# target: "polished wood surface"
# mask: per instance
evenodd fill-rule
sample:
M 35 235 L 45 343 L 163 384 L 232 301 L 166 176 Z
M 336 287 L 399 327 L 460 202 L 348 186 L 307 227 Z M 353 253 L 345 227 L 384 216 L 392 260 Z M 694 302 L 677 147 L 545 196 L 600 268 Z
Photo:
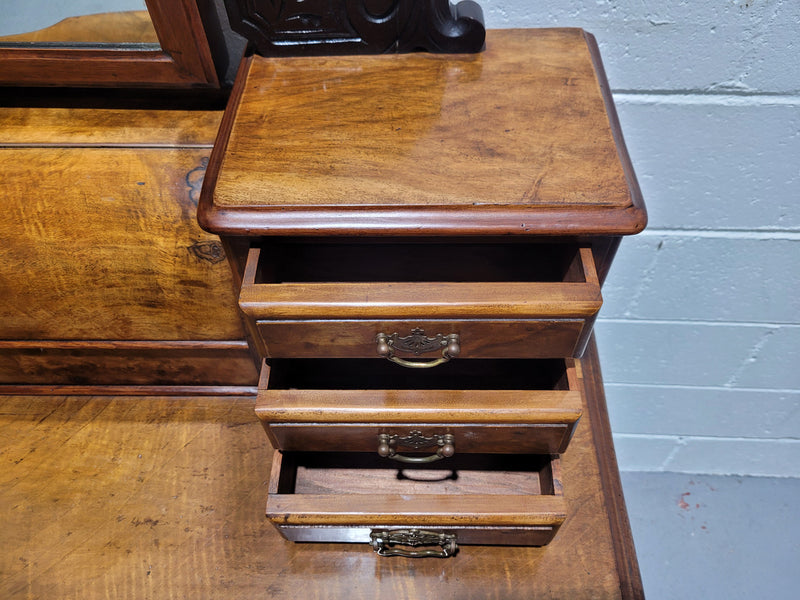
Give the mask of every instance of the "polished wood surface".
M 456 453 L 558 454 L 565 451 L 581 414 L 580 366 L 573 361 L 523 361 L 524 376 L 508 384 L 502 370 L 492 363 L 491 375 L 484 378 L 488 385 L 517 387 L 521 389 L 477 389 L 440 366 L 430 372 L 433 378 L 421 379 L 418 372 L 394 365 L 387 366 L 401 377 L 386 377 L 385 362 L 378 360 L 355 362 L 355 369 L 346 370 L 354 361 L 326 360 L 336 372 L 333 377 L 319 376 L 320 361 L 311 361 L 312 377 L 286 376 L 280 372 L 286 361 L 262 366 L 256 412 L 275 448 L 294 451 L 333 452 L 377 452 L 379 434 L 406 436 L 413 430 L 427 436 L 453 434 Z M 480 369 L 480 365 L 458 360 L 468 370 Z M 375 385 L 374 389 L 358 389 L 365 384 Z M 371 382 L 370 372 L 379 371 Z M 319 389 L 301 389 L 313 385 Z M 272 382 L 272 371 L 278 372 Z M 402 453 L 410 448 L 397 448 Z
M 646 218 L 637 186 L 625 153 L 593 39 L 581 30 L 494 30 L 487 34 L 486 52 L 475 55 L 431 55 L 422 53 L 396 56 L 273 59 L 254 57 L 244 63 L 214 153 L 199 213 L 202 225 L 218 233 L 278 235 L 369 234 L 417 235 L 500 234 L 631 234 L 643 229 Z
M 47 148 L 11 148 L 0 151 L 1 191 L 5 201 L 4 243 L 0 249 L 0 263 L 13 270 L 13 278 L 3 279 L 0 310 L 1 336 L 8 339 L 237 339 L 243 335 L 239 321 L 231 307 L 235 305 L 230 273 L 216 238 L 200 230 L 193 218 L 192 185 L 202 179 L 207 149 L 165 149 Z
M 376 336 L 380 333 L 406 335 L 420 327 L 429 335 L 458 333 L 462 358 L 501 357 L 559 357 L 581 355 L 602 299 L 590 248 L 565 245 L 563 251 L 542 244 L 477 245 L 452 247 L 418 241 L 389 247 L 384 243 L 370 243 L 324 244 L 312 253 L 299 244 L 286 244 L 286 248 L 278 251 L 270 246 L 250 248 L 238 304 L 262 339 L 268 357 L 376 357 Z M 284 256 L 299 267 L 284 267 Z
M 51 107 L 4 107 L 0 108 L 0 147 L 5 148 L 21 146 L 90 147 L 195 148 L 206 149 L 209 155 L 222 117 L 221 111 L 164 109 L 160 110 L 105 108 L 86 109 Z
M 421 328 L 429 335 L 454 333 L 459 335 L 460 358 L 503 358 L 507 357 L 546 358 L 579 355 L 582 348 L 579 340 L 590 332 L 591 320 L 578 319 L 494 320 L 443 320 L 418 319 L 403 321 L 344 320 L 328 320 L 258 321 L 257 328 L 265 342 L 266 356 L 274 358 L 313 358 L 322 356 L 344 358 L 371 358 L 376 356 L 376 337 L 379 333 L 407 335 L 415 328 Z M 436 358 L 435 353 L 416 358 Z M 413 354 L 397 355 L 414 358 Z
M 279 452 L 274 454 L 267 506 L 267 516 L 288 539 L 295 541 L 369 542 L 369 530 L 384 527 L 408 529 L 419 528 L 456 535 L 459 542 L 465 544 L 517 545 L 521 544 L 542 545 L 548 543 L 566 517 L 566 507 L 560 481 L 553 475 L 560 472 L 559 459 L 546 456 L 473 455 L 448 458 L 449 466 L 441 463 L 405 469 L 379 457 L 348 454 Z M 528 540 L 508 535 L 516 529 L 518 533 L 542 527 L 549 535 L 539 534 Z
M 283 388 L 272 389 L 269 382 L 270 366 L 264 365 L 262 372 L 256 410 L 274 447 L 284 450 L 323 452 L 377 452 L 379 434 L 406 436 L 415 431 L 426 437 L 453 434 L 456 453 L 560 454 L 566 451 L 576 424 L 581 416 L 581 399 L 580 384 L 575 367 L 569 366 L 565 377 L 552 380 L 558 385 L 535 385 L 525 389 L 412 389 L 418 380 L 417 373 L 410 374 L 404 382 L 410 389 L 356 389 L 366 377 L 356 376 L 349 389 L 294 389 L 291 381 L 283 383 Z M 373 360 L 371 364 L 359 363 L 366 370 L 386 364 Z M 537 368 L 536 361 L 526 361 L 526 370 L 530 373 Z M 569 381 L 570 390 L 560 389 L 561 379 Z M 377 386 L 394 384 L 380 377 Z M 413 448 L 398 447 L 398 452 L 414 452 Z M 407 374 L 407 370 L 392 364 L 392 368 Z M 464 382 L 448 378 L 454 387 Z
M 155 340 L 0 340 L 0 393 L 4 393 L 3 386 L 44 385 L 51 386 L 83 384 L 98 386 L 120 385 L 135 386 L 173 385 L 184 386 L 250 386 L 255 382 L 256 372 L 246 342 L 242 340 Z
M 102 597 L 107 596 L 225 598 L 409 598 L 596 599 L 641 598 L 641 585 L 630 540 L 597 369 L 583 361 L 590 401 L 568 452 L 560 459 L 568 518 L 548 547 L 464 547 L 454 559 L 378 558 L 366 544 L 297 544 L 286 542 L 263 516 L 272 450 L 253 412 L 254 398 L 40 397 L 10 396 L 0 400 L 0 445 L 4 448 L 0 476 L 0 504 L 7 518 L 0 534 L 0 597 Z
M 575 423 L 580 416 L 580 393 L 576 391 L 555 391 L 523 392 L 516 390 L 468 390 L 384 391 L 286 390 L 274 393 L 262 389 L 256 411 L 260 419 L 270 423 L 405 423 L 417 420 L 429 423 Z M 341 402 L 346 394 L 350 394 L 347 403 Z
M 5 107 L 0 108 L 0 195 L 5 200 L 4 241 L 0 251 L 0 386 L 15 386 L 89 386 L 253 386 L 258 374 L 249 354 L 237 309 L 232 276 L 219 240 L 198 228 L 195 216 L 197 198 L 221 112 L 208 111 L 39 108 Z

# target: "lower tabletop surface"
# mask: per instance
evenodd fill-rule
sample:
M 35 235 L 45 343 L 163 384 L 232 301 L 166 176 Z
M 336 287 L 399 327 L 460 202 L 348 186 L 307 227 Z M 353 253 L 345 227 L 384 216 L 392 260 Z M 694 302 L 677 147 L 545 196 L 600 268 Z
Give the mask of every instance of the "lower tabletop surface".
M 0 396 L 0 563 L 0 598 L 79 598 L 122 597 L 139 598 L 435 598 L 541 598 L 641 598 L 641 583 L 620 488 L 593 345 L 589 363 L 584 360 L 588 402 L 572 443 L 562 458 L 564 492 L 568 505 L 568 519 L 546 548 L 463 546 L 454 558 L 377 557 L 367 544 L 296 544 L 283 540 L 264 515 L 272 451 L 254 413 L 254 397 Z

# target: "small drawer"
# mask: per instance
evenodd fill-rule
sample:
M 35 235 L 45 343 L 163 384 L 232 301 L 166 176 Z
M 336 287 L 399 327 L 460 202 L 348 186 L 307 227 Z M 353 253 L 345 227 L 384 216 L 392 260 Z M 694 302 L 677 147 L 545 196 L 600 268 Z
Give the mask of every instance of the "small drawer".
M 386 462 L 450 461 L 454 454 L 489 453 L 557 454 L 565 451 L 580 417 L 582 405 L 579 383 L 579 363 L 571 359 L 533 360 L 521 359 L 454 361 L 429 370 L 414 371 L 375 359 L 281 359 L 263 367 L 256 411 L 274 447 L 287 451 L 341 452 L 368 452 L 385 457 Z
M 238 303 L 263 341 L 267 356 L 275 358 L 366 358 L 379 356 L 381 340 L 392 339 L 392 355 L 405 360 L 427 360 L 442 357 L 445 348 L 434 341 L 455 337 L 459 358 L 545 358 L 581 355 L 602 300 L 591 249 L 572 244 L 494 243 L 264 243 L 263 247 L 250 249 Z
M 558 458 L 544 455 L 465 455 L 446 465 L 439 463 L 400 469 L 371 455 L 348 453 L 279 452 L 275 451 L 267 504 L 267 516 L 287 540 L 304 542 L 368 542 L 381 553 L 397 551 L 392 542 L 381 544 L 394 534 L 401 537 L 410 532 L 430 532 L 448 539 L 448 553 L 452 554 L 460 544 L 512 545 L 544 545 L 550 541 L 567 516 L 561 485 Z

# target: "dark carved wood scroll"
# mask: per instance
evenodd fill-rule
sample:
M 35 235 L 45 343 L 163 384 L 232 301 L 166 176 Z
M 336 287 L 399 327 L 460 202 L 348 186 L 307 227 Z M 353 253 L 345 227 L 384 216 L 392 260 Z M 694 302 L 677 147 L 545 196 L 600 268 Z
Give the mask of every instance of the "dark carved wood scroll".
M 378 54 L 382 53 L 424 51 L 446 53 L 469 53 L 482 51 L 485 38 L 482 9 L 472 0 L 464 0 L 453 6 L 447 0 L 225 0 L 231 27 L 250 41 L 258 53 L 264 56 L 328 55 L 335 54 Z

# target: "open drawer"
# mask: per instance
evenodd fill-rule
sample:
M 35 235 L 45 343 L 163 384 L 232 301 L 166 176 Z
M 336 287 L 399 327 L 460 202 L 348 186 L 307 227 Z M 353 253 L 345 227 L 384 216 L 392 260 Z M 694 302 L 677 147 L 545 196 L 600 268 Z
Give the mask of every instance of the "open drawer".
M 397 462 L 414 463 L 441 460 L 446 463 L 454 455 L 477 453 L 559 454 L 565 452 L 581 413 L 581 393 L 579 389 L 579 362 L 572 359 L 529 360 L 522 359 L 454 361 L 429 370 L 410 370 L 376 359 L 282 359 L 263 365 L 256 411 L 274 447 L 281 450 L 324 452 L 368 452 Z
M 402 360 L 449 358 L 543 358 L 581 355 L 602 300 L 591 248 L 565 243 L 444 243 L 440 242 L 392 243 L 357 243 L 303 240 L 292 242 L 266 241 L 250 250 L 238 303 L 263 342 L 267 356 L 277 358 L 367 358 L 381 355 Z
M 426 555 L 446 556 L 455 552 L 458 544 L 543 545 L 551 540 L 566 516 L 557 458 L 544 455 L 474 455 L 458 457 L 446 466 L 443 462 L 409 468 L 399 468 L 375 456 L 355 453 L 300 453 L 275 451 L 266 511 L 268 517 L 288 540 L 302 542 L 369 542 L 379 554 L 432 552 Z M 426 535 L 431 545 L 441 547 L 426 550 L 419 547 Z M 405 545 L 412 547 L 407 551 L 400 548 Z

